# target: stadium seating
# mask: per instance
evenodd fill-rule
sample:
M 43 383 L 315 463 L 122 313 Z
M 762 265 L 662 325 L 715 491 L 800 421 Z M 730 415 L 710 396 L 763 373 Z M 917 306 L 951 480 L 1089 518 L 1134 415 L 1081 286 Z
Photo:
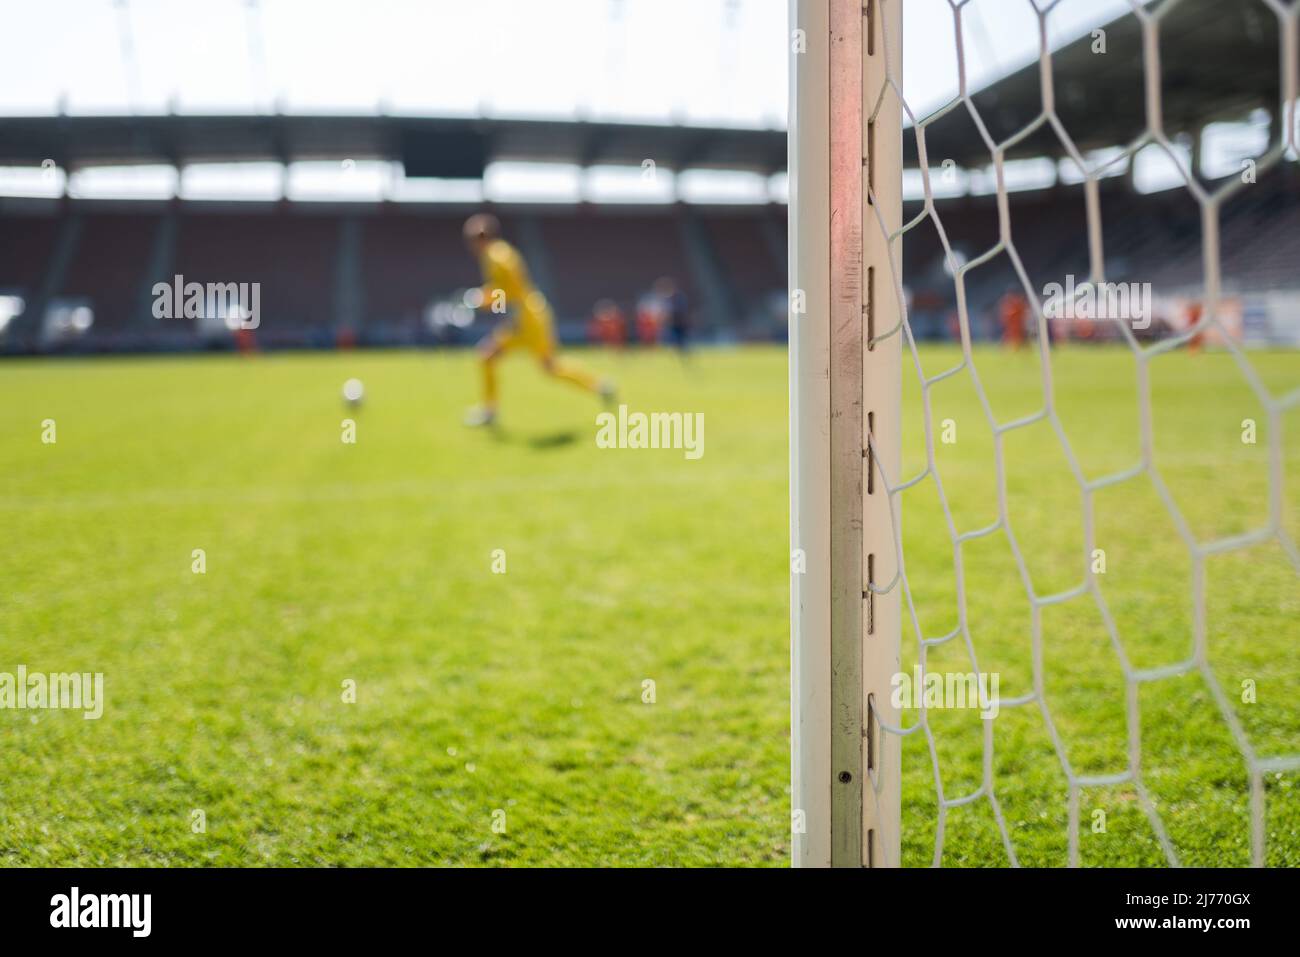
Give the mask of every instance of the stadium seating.
M 692 269 L 684 254 L 680 223 L 674 215 L 654 214 L 599 214 L 581 212 L 576 215 L 548 214 L 537 218 L 549 260 L 553 288 L 548 291 L 560 316 L 567 318 L 587 317 L 596 301 L 610 297 L 630 312 L 637 299 L 660 275 L 674 275 L 693 301 L 697 298 Z
M 355 220 L 359 242 L 355 263 L 362 342 L 402 343 L 436 341 L 424 323 L 429 306 L 480 280 L 459 235 L 466 209 L 419 204 L 280 204 L 184 203 L 179 209 L 167 275 L 151 278 L 158 227 L 166 210 L 156 205 L 81 203 L 0 209 L 0 294 L 36 295 L 43 286 L 69 216 L 81 220 L 71 260 L 51 296 L 89 300 L 97 316 L 87 348 L 148 348 L 150 337 L 176 336 L 193 325 L 181 322 L 156 333 L 140 310 L 150 281 L 168 280 L 175 272 L 197 282 L 262 282 L 260 343 L 267 346 L 326 345 L 335 341 L 345 224 Z M 698 327 L 708 335 L 745 337 L 747 327 L 770 334 L 784 294 L 786 226 L 783 207 L 597 207 L 583 205 L 500 209 L 504 230 L 521 248 L 569 338 L 578 338 L 595 302 L 611 298 L 629 313 L 658 276 L 673 275 L 688 295 Z M 1101 206 L 1107 277 L 1113 281 L 1151 282 L 1158 295 L 1193 295 L 1202 282 L 1200 209 L 1183 189 L 1135 195 L 1121 176 L 1102 182 Z M 1289 171 L 1244 189 L 1223 205 L 1221 247 L 1225 289 L 1292 289 L 1298 283 L 1291 240 L 1300 230 L 1300 181 Z M 1011 193 L 1012 238 L 1033 287 L 1089 274 L 1085 210 L 1080 186 Z M 908 233 L 902 249 L 917 338 L 951 336 L 955 299 L 936 228 L 926 220 Z M 998 242 L 998 210 L 991 194 L 936 199 L 936 210 L 952 247 L 966 262 Z M 965 284 L 974 337 L 996 338 L 998 299 L 1019 281 L 1006 253 L 968 272 Z M 909 219 L 921 211 L 919 201 L 904 206 Z M 23 348 L 10 336 L 3 348 Z
M 176 245 L 174 271 L 192 282 L 261 282 L 261 327 L 258 338 L 272 343 L 284 329 L 286 342 L 298 339 L 292 332 L 312 327 L 326 328 L 331 324 L 339 225 L 337 215 L 290 213 L 278 210 L 258 215 L 226 212 L 186 212 L 181 216 Z
M 747 211 L 739 215 L 713 214 L 704 218 L 707 230 L 743 317 L 762 311 L 773 288 L 773 275 L 784 275 L 787 265 L 783 256 L 775 255 L 764 232 L 764 217 Z M 783 233 L 779 239 L 784 242 Z
M 126 332 L 133 319 L 143 291 L 151 243 L 162 216 L 125 213 L 105 213 L 84 216 L 72 262 L 57 292 L 60 297 L 88 300 L 94 312 L 94 332 L 100 336 Z
M 1156 295 L 1194 295 L 1203 288 L 1200 208 L 1183 188 L 1135 195 L 1119 177 L 1102 183 L 1101 213 L 1106 275 L 1110 281 L 1151 283 Z M 1300 186 L 1293 175 L 1245 188 L 1225 203 L 1220 218 L 1220 246 L 1224 289 L 1294 289 L 1300 278 L 1295 268 L 1294 237 L 1300 229 Z M 1046 282 L 1062 282 L 1067 274 L 1082 280 L 1090 273 L 1085 210 L 1080 187 L 1011 193 L 1012 238 L 1033 288 L 1040 293 Z M 908 233 L 904 245 L 904 271 L 915 299 L 913 328 L 919 338 L 948 336 L 947 315 L 956 308 L 952 282 L 943 269 L 943 250 L 935 227 L 925 221 Z M 952 247 L 967 261 L 985 252 L 998 242 L 998 214 L 994 195 L 936 200 L 936 209 Z M 996 310 L 1000 296 L 1019 281 L 1005 253 L 968 272 L 965 285 L 973 336 L 992 339 L 997 335 Z M 905 203 L 905 219 L 920 213 L 920 202 Z
M 56 240 L 60 221 L 48 215 L 12 214 L 0 215 L 0 292 L 17 294 L 29 299 L 40 286 Z
M 362 239 L 363 311 L 367 323 L 394 324 L 406 329 L 416 330 L 430 301 L 480 282 L 478 269 L 466 252 L 460 233 L 462 217 L 385 211 L 362 219 Z

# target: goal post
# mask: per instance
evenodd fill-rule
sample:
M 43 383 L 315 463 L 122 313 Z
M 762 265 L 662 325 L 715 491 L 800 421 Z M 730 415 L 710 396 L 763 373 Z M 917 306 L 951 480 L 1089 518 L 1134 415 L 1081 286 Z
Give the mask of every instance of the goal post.
M 1300 4 L 1134 3 L 1120 15 L 1024 0 L 987 7 L 946 0 L 952 33 L 914 0 L 790 0 L 789 159 L 792 855 L 796 866 L 892 866 L 950 861 L 1034 866 L 1147 861 L 1294 865 L 1300 858 L 1285 776 L 1300 771 L 1295 696 L 1258 697 L 1256 687 L 1284 687 L 1295 636 L 1281 625 L 1300 570 L 1286 416 L 1300 408 L 1300 390 L 1285 375 L 1260 285 L 1278 281 L 1223 238 L 1259 231 L 1259 245 L 1284 247 L 1296 201 L 1295 98 L 1300 82 Z M 1017 35 L 1038 45 L 1037 59 L 972 92 L 968 36 Z M 1278 75 L 1241 75 L 1242 88 L 1220 103 L 1160 78 L 1201 62 L 1237 63 L 1267 55 Z M 1290 120 L 1215 165 L 1200 160 L 1211 124 L 1253 128 L 1261 111 Z M 926 101 L 957 86 L 934 110 L 914 117 L 903 101 L 903 4 L 916 21 L 913 94 Z M 1192 763 L 1175 733 L 1208 701 L 1212 722 Z M 1190 772 L 1213 761 L 1226 770 L 1211 802 Z M 1114 102 L 1131 86 L 1147 91 L 1140 110 L 1114 117 Z M 903 219 L 904 133 L 918 192 Z M 907 377 L 909 472 L 902 474 L 902 378 Z M 1155 158 L 1166 171 L 1141 187 L 1133 170 Z M 1212 469 L 1225 494 L 1206 498 L 1203 475 Z M 1229 603 L 1223 592 L 1243 588 L 1259 599 Z M 1080 344 L 1057 351 L 1073 327 Z M 912 526 L 904 549 L 903 497 Z M 903 276 L 903 237 L 914 260 Z
M 793 862 L 798 866 L 898 866 L 899 854 L 901 738 L 883 733 L 881 724 L 897 726 L 889 688 L 899 668 L 900 610 L 897 569 L 899 517 L 889 482 L 897 481 L 900 450 L 901 309 L 897 234 L 901 224 L 902 121 L 900 91 L 889 85 L 901 76 L 901 4 L 892 0 L 791 0 L 789 164 L 790 176 L 790 371 Z

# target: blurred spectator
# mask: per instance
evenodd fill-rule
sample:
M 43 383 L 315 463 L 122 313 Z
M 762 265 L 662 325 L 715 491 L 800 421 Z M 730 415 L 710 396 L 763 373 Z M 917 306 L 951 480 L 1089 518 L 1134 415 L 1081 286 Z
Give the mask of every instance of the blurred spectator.
M 626 341 L 626 320 L 622 310 L 612 299 L 602 299 L 594 305 L 592 318 L 588 324 L 588 339 L 593 342 L 617 348 L 622 348 Z
M 1002 341 L 1004 345 L 1016 350 L 1022 348 L 1025 342 L 1027 316 L 1029 309 L 1025 295 L 1013 288 L 1008 290 L 999 303 L 999 315 L 1002 333 Z
M 664 276 L 657 280 L 654 286 L 655 294 L 661 304 L 663 314 L 669 333 L 672 345 L 684 356 L 687 349 L 690 328 L 689 309 L 685 294 L 671 277 Z
M 643 294 L 638 301 L 636 309 L 636 328 L 638 341 L 642 346 L 651 347 L 657 345 L 664 314 L 664 304 L 655 292 Z
M 1203 349 L 1205 336 L 1204 328 L 1198 328 L 1202 322 L 1203 310 L 1200 302 L 1194 301 L 1188 305 L 1186 312 L 1186 328 L 1196 330 L 1187 343 L 1189 352 L 1194 354 L 1199 352 Z

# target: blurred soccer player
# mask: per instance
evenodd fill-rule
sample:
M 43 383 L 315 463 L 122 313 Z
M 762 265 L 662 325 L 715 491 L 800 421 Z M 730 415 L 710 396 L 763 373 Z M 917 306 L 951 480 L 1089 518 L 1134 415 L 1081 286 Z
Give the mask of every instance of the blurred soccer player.
M 1194 354 L 1200 353 L 1204 349 L 1205 335 L 1205 329 L 1201 326 L 1203 311 L 1201 303 L 1193 302 L 1187 306 L 1186 315 L 1187 329 L 1197 329 L 1188 340 L 1187 344 L 1189 353 Z
M 686 356 L 689 332 L 689 310 L 685 294 L 671 277 L 664 276 L 657 280 L 654 287 L 656 295 L 660 300 L 672 343 L 684 360 Z
M 466 244 L 479 261 L 485 284 L 466 293 L 466 304 L 475 309 L 485 308 L 497 313 L 506 313 L 510 318 L 481 341 L 479 347 L 482 382 L 482 404 L 468 413 L 465 420 L 469 426 L 484 426 L 495 422 L 497 411 L 496 361 L 511 348 L 523 347 L 533 355 L 547 374 L 571 382 L 609 402 L 615 396 L 612 382 L 599 379 L 579 364 L 557 356 L 551 309 L 542 293 L 534 287 L 522 256 L 516 249 L 501 238 L 499 221 L 489 214 L 476 214 L 466 221 L 463 231 Z
M 662 301 L 653 293 L 648 293 L 640 297 L 636 305 L 635 325 L 638 342 L 644 347 L 653 347 L 657 345 L 663 312 Z
M 603 345 L 621 349 L 626 343 L 626 321 L 622 310 L 614 300 L 602 299 L 593 306 L 593 341 Z
M 1015 350 L 1021 349 L 1025 342 L 1028 304 L 1023 294 L 1012 288 L 1002 298 L 999 303 L 999 315 L 1002 332 L 1002 343 Z

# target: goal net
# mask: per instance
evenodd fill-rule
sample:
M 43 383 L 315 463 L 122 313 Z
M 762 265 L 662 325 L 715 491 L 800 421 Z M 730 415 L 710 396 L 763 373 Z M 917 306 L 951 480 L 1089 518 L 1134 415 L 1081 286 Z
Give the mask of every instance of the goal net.
M 793 858 L 798 866 L 1300 865 L 1300 493 L 1294 478 L 1300 455 L 1300 176 L 1297 165 L 1300 4 L 1284 0 L 1073 3 L 1067 0 L 790 0 L 790 281 Z

